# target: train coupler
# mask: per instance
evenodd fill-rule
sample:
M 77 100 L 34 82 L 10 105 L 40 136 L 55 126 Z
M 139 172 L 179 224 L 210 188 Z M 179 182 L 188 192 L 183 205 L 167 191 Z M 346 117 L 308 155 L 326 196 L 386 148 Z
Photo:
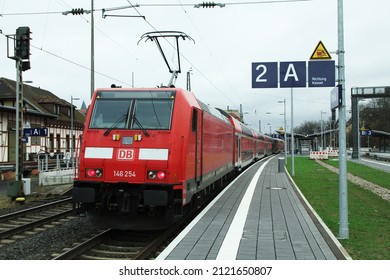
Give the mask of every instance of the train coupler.
M 84 217 L 86 217 L 86 211 L 85 207 L 82 203 L 78 202 L 73 202 L 72 210 L 72 214 L 75 216 Z
M 120 212 L 125 214 L 130 213 L 131 207 L 131 196 L 127 194 L 124 194 L 122 201 L 122 204 Z
M 148 216 L 153 217 L 151 216 L 155 216 L 156 210 L 155 206 L 149 206 L 148 209 Z

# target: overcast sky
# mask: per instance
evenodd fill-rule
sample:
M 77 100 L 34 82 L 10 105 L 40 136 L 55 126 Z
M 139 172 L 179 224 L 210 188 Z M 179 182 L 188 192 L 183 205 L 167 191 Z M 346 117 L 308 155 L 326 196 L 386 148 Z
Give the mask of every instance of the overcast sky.
M 95 87 L 108 87 L 113 83 L 126 87 L 154 87 L 161 84 L 167 84 L 171 76 L 155 44 L 144 40 L 138 43 L 144 33 L 152 31 L 182 31 L 194 39 L 195 43 L 188 40 L 180 41 L 182 71 L 176 83 L 177 87 L 186 87 L 186 72 L 192 68 L 191 86 L 198 99 L 214 107 L 236 109 L 242 104 L 245 122 L 257 130 L 260 119 L 263 133 L 283 126 L 283 104 L 277 102 L 287 99 L 287 129 L 290 130 L 291 97 L 289 88 L 252 89 L 252 81 L 251 62 L 273 62 L 308 61 L 319 41 L 323 43 L 337 64 L 337 0 L 287 1 L 263 1 L 227 0 L 219 3 L 228 4 L 223 8 L 195 8 L 191 5 L 202 2 L 186 0 L 164 0 L 160 1 L 146 0 L 133 1 L 119 0 L 95 0 Z M 0 0 L 0 28 L 3 33 L 0 37 L 0 76 L 16 80 L 15 62 L 7 57 L 7 45 L 6 34 L 14 34 L 19 26 L 29 26 L 32 32 L 31 69 L 23 73 L 23 79 L 32 81 L 34 86 L 43 88 L 70 102 L 71 96 L 81 98 L 74 104 L 80 108 L 82 100 L 88 105 L 90 101 L 90 42 L 91 26 L 90 15 L 62 15 L 62 12 L 77 8 L 91 9 L 91 0 Z M 349 107 L 351 86 L 390 86 L 390 25 L 389 20 L 390 0 L 344 0 L 344 27 L 347 103 Z M 327 112 L 323 119 L 330 118 L 330 88 L 294 88 L 294 127 L 307 120 L 319 121 L 321 117 L 321 111 Z M 126 6 L 139 3 L 139 8 L 106 12 L 107 15 L 143 15 L 145 19 L 138 17 L 102 17 L 102 9 Z M 168 44 L 168 60 L 174 59 L 175 51 Z M 238 4 L 254 2 L 257 4 Z

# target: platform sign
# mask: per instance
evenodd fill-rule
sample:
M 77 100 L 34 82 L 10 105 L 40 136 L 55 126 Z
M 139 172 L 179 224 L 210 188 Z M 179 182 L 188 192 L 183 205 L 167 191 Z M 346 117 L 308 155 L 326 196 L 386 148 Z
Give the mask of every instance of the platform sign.
M 276 62 L 255 62 L 253 63 L 252 64 L 252 88 L 277 88 L 278 86 L 278 63 Z
M 361 130 L 360 132 L 362 137 L 363 136 L 371 136 L 372 135 L 372 131 L 370 130 L 369 130 L 365 129 L 367 130 Z
M 280 62 L 280 88 L 306 87 L 306 62 L 304 61 L 296 61 L 292 62 Z
M 48 128 L 24 128 L 23 131 L 23 136 L 48 136 Z
M 331 108 L 329 109 L 333 110 L 337 108 L 342 105 L 342 89 L 341 85 L 338 85 L 330 91 L 330 102 Z
M 331 60 L 327 61 L 309 61 L 308 64 L 308 86 L 311 87 L 334 87 L 335 85 L 335 69 L 336 69 L 334 60 Z
M 307 61 L 273 62 L 256 62 L 252 63 L 252 88 L 278 88 L 278 82 L 280 87 L 280 88 L 309 87 L 334 87 L 336 79 L 335 74 L 336 69 L 334 60 L 324 60 L 320 61 L 309 61 L 307 66 Z M 279 65 L 279 71 L 278 68 L 278 63 Z

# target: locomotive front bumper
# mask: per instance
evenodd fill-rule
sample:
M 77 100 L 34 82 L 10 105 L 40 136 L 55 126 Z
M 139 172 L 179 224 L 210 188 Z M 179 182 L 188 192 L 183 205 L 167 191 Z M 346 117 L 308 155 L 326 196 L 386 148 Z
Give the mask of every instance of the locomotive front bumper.
M 116 197 L 122 197 L 130 194 L 133 197 L 138 197 L 143 206 L 167 206 L 173 203 L 172 186 L 168 186 L 156 188 L 155 186 L 141 185 L 136 186 L 130 185 L 124 185 L 120 187 L 118 185 L 114 185 L 92 182 L 79 182 L 75 181 L 73 189 L 73 200 L 76 202 L 91 204 L 100 202 L 104 195 L 111 194 Z
M 182 190 L 174 190 L 172 185 L 134 185 L 126 183 L 114 184 L 95 182 L 75 181 L 73 191 L 73 198 L 74 202 L 81 203 L 91 222 L 101 227 L 107 227 L 124 230 L 131 229 L 161 229 L 170 225 L 182 217 L 183 213 L 182 202 Z
M 87 203 L 94 203 L 95 201 L 95 190 L 94 188 L 82 187 L 74 187 L 72 191 L 73 200 L 76 202 Z

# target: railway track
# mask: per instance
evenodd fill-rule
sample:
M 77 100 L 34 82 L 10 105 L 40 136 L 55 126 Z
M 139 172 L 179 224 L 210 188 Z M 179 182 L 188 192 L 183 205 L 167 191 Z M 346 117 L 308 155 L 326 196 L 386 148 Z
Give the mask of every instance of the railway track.
M 161 231 L 150 231 L 146 232 L 142 231 L 120 231 L 108 229 L 97 234 L 91 238 L 78 244 L 74 247 L 53 258 L 56 260 L 72 259 L 87 260 L 107 260 L 126 259 L 130 260 L 147 259 L 160 244 L 159 240 L 164 241 L 166 237 L 161 237 Z
M 72 215 L 73 210 L 72 197 L 68 197 L 63 199 L 37 206 L 11 213 L 6 215 L 0 216 L 0 243 L 7 243 L 15 241 L 15 240 L 32 233 L 38 228 Z
M 102 231 L 90 238 L 74 245 L 72 248 L 66 248 L 63 253 L 53 256 L 53 260 L 72 260 L 76 259 L 83 260 L 116 260 L 120 259 L 137 260 L 145 260 L 154 259 L 192 220 L 211 201 L 207 201 L 202 207 L 195 209 L 179 222 L 173 225 L 169 228 L 165 230 L 155 231 L 124 231 L 108 229 Z
M 204 199 L 202 204 L 195 203 L 191 211 L 181 220 L 166 230 L 156 231 L 124 231 L 107 229 L 97 233 L 92 237 L 76 244 L 70 248 L 65 248 L 63 253 L 53 255 L 53 260 L 72 260 L 76 259 L 83 260 L 87 259 L 92 260 L 116 260 L 120 259 L 143 260 L 154 259 L 203 209 L 219 193 L 217 192 Z M 221 190 L 229 184 L 233 178 L 226 180 Z

